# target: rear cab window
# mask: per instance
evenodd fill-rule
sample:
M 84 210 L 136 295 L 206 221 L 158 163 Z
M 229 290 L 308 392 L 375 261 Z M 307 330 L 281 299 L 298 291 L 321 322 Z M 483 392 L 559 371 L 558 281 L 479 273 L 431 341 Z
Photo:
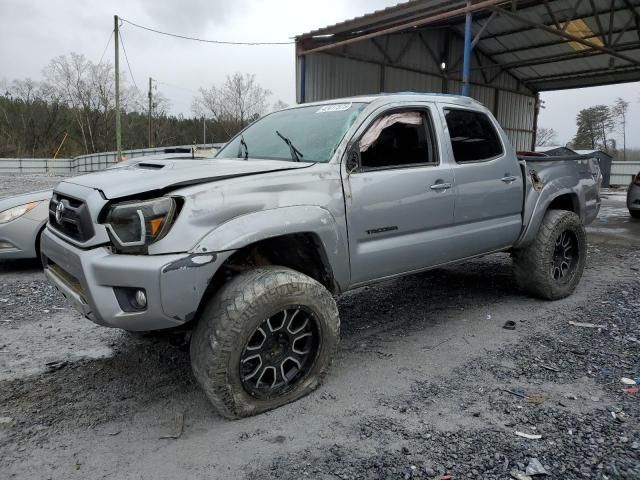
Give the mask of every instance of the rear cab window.
M 457 163 L 466 163 L 490 160 L 503 154 L 504 149 L 499 135 L 489 116 L 481 112 L 456 108 L 445 108 L 444 112 L 454 157 Z

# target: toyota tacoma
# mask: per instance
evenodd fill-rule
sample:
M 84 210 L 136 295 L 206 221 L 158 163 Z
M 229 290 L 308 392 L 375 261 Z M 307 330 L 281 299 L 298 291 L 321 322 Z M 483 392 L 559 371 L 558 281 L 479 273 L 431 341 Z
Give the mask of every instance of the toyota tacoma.
M 264 412 L 300 398 L 315 389 L 327 373 L 339 342 L 340 320 L 334 296 L 368 284 L 455 263 L 496 252 L 511 252 L 516 283 L 527 293 L 550 301 L 571 295 L 581 278 L 588 250 L 584 227 L 598 215 L 601 175 L 597 160 L 587 157 L 518 157 L 501 127 L 488 109 L 470 98 L 447 95 L 397 94 L 348 98 L 296 106 L 263 116 L 231 139 L 212 160 L 167 159 L 143 161 L 127 167 L 66 179 L 55 188 L 49 207 L 49 221 L 42 238 L 42 258 L 47 277 L 83 315 L 97 324 L 132 331 L 152 331 L 185 326 L 191 328 L 190 353 L 194 375 L 216 409 L 225 417 L 236 418 Z

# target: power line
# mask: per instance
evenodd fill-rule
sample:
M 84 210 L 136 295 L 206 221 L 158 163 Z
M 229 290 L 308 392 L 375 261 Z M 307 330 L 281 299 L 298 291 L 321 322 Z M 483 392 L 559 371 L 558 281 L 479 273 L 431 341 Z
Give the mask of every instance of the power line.
M 112 30 L 102 54 L 98 63 L 98 66 L 101 65 L 108 48 L 112 38 L 114 34 L 114 30 Z
M 122 32 L 120 30 L 120 42 L 122 46 L 129 73 L 130 75 L 135 88 L 140 94 L 142 94 L 139 88 L 138 87 L 132 72 L 128 58 L 125 46 L 124 44 Z
M 249 42 L 227 41 L 211 40 L 170 33 L 147 27 L 140 25 L 120 17 L 121 20 L 133 26 L 162 35 L 188 40 L 214 44 L 231 45 L 259 46 L 262 45 L 287 45 L 295 43 L 291 41 L 285 42 Z

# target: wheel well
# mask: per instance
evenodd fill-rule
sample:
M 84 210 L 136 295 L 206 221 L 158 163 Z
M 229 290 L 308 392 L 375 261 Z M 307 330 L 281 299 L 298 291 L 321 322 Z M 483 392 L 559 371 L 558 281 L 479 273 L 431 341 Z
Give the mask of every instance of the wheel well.
M 314 233 L 296 233 L 265 239 L 246 246 L 233 253 L 219 268 L 211 280 L 201 301 L 198 313 L 202 310 L 208 299 L 225 283 L 239 273 L 255 267 L 273 265 L 288 267 L 309 276 L 322 284 L 332 293 L 339 293 L 339 286 L 335 281 L 328 259 L 319 238 Z
M 38 231 L 36 235 L 35 244 L 34 248 L 35 248 L 36 257 L 40 262 L 41 260 L 41 253 L 40 251 L 41 237 L 46 227 L 46 222 L 45 224 L 40 227 L 39 227 Z
M 579 215 L 579 204 L 578 200 L 577 195 L 573 194 L 564 194 L 555 198 L 549 205 L 548 210 L 564 210 L 573 212 Z

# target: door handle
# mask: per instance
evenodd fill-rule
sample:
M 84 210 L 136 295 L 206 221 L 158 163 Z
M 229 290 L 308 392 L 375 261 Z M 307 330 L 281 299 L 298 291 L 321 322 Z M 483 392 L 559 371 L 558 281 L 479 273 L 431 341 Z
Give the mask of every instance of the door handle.
M 505 183 L 511 183 L 517 180 L 519 178 L 515 176 L 506 176 L 502 178 L 501 181 Z
M 429 187 L 433 190 L 438 191 L 442 191 L 450 189 L 452 186 L 452 184 L 450 183 L 437 183 Z

